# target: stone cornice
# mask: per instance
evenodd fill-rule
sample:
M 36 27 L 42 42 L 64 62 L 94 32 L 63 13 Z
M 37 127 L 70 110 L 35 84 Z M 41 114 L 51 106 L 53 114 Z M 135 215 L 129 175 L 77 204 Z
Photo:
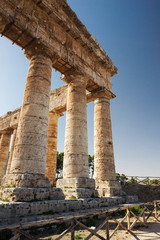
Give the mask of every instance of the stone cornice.
M 62 9 L 65 14 L 66 14 L 68 18 L 66 19 L 63 18 L 63 21 L 59 19 L 58 18 L 59 17 L 60 19 L 60 16 L 56 16 L 58 21 L 59 20 L 58 24 L 60 24 L 63 28 L 67 30 L 67 31 L 72 38 L 76 33 L 76 41 L 80 42 L 80 43 L 83 47 L 87 48 L 90 53 L 90 54 L 94 55 L 97 60 L 97 62 L 101 62 L 102 64 L 106 65 L 106 68 L 110 71 L 112 76 L 118 73 L 118 70 L 105 51 L 92 34 L 90 34 L 84 24 L 80 21 L 75 12 L 71 9 L 66 0 L 55 0 L 55 2 L 52 0 L 48 0 L 47 3 L 44 1 L 33 0 L 39 7 L 43 9 L 52 17 L 53 17 L 53 13 L 55 10 L 55 5 Z M 74 30 L 73 24 L 77 27 Z M 54 18 L 55 20 L 55 15 Z
M 111 70 L 112 74 L 113 75 L 118 73 L 118 69 L 117 68 L 111 60 L 103 48 L 98 42 L 94 36 L 88 32 L 87 28 L 85 26 L 78 18 L 75 12 L 71 9 L 69 5 L 68 5 L 66 0 L 56 0 L 56 1 L 58 4 L 72 21 L 80 31 L 83 36 L 84 34 L 85 38 L 84 44 L 88 43 L 87 44 L 89 51 L 91 51 L 92 50 L 96 57 L 97 57 L 105 64 L 110 65 Z M 97 51 L 98 50 L 100 51 Z
M 89 33 L 84 25 L 80 21 L 64 0 L 50 0 L 46 1 L 32 0 L 25 1 L 15 0 L 14 1 L 8 0 L 0 0 L 0 27 L 0 33 L 8 38 L 18 45 L 26 50 L 31 49 L 36 50 L 37 47 L 41 47 L 50 56 L 51 52 L 52 66 L 61 73 L 66 74 L 76 70 L 85 75 L 89 80 L 90 84 L 87 85 L 87 89 L 90 91 L 90 87 L 94 82 L 98 86 L 105 87 L 111 90 L 110 77 L 118 72 L 113 63 L 107 55 L 102 47 L 98 43 L 94 37 Z

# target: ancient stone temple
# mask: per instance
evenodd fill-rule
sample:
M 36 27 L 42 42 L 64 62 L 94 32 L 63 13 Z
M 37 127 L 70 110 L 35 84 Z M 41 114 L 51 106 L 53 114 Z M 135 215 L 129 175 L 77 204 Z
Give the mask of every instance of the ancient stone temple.
M 116 96 L 112 92 L 111 77 L 119 72 L 104 50 L 77 17 L 65 0 L 55 0 L 41 1 L 37 0 L 21 1 L 0 0 L 0 33 L 22 48 L 26 57 L 28 58 L 30 62 L 24 95 L 22 107 L 12 112 L 10 112 L 0 118 L 0 179 L 1 183 L 0 198 L 16 201 L 27 201 L 49 199 L 64 199 L 64 194 L 71 195 L 74 193 L 77 198 L 84 198 L 94 196 L 108 196 L 119 195 L 120 188 L 116 181 L 111 122 L 110 109 L 110 100 Z M 58 118 L 62 116 L 64 111 L 66 111 L 66 122 L 63 179 L 57 180 L 57 188 L 52 188 L 56 174 L 57 136 Z M 88 152 L 87 121 L 87 102 L 95 102 L 94 123 L 94 150 L 95 160 L 94 179 L 89 179 Z M 51 92 L 51 79 L 52 67 L 63 74 L 62 80 L 66 82 L 65 86 Z M 11 135 L 13 134 L 9 159 L 8 157 Z

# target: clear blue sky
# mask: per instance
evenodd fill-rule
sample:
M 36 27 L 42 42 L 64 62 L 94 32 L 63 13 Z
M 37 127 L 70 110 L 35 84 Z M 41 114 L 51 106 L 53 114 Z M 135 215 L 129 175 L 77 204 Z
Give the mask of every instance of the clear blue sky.
M 86 26 L 90 33 L 94 35 L 118 68 L 120 72 L 112 78 L 113 90 L 117 98 L 111 101 L 112 124 L 115 158 L 116 171 L 127 175 L 152 176 L 160 176 L 160 1 L 158 0 L 74 0 L 68 0 L 69 5 L 77 14 L 80 19 Z M 0 116 L 19 107 L 22 103 L 25 84 L 28 70 L 29 62 L 25 57 L 22 50 L 3 37 L 0 40 L 0 68 L 1 72 L 0 79 Z M 88 105 L 88 126 L 89 148 L 89 154 L 93 155 L 93 102 Z M 58 151 L 63 151 L 64 145 L 65 115 L 59 121 Z M 59 78 L 60 75 L 53 70 L 52 83 L 52 89 L 64 84 Z

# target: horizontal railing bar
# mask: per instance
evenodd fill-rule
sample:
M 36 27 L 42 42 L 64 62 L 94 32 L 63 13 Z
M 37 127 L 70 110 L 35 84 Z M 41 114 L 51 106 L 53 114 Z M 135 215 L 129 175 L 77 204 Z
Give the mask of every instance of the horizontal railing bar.
M 21 228 L 23 229 L 24 228 L 35 226 L 40 226 L 48 224 L 57 223 L 58 223 L 71 220 L 74 218 L 77 219 L 79 218 L 92 216 L 105 214 L 108 213 L 112 213 L 118 211 L 125 210 L 128 208 L 137 207 L 135 206 L 140 206 L 151 205 L 155 203 L 160 203 L 160 200 L 155 200 L 155 201 L 143 203 L 127 204 L 119 205 L 118 207 L 106 208 L 108 207 L 101 209 L 102 210 L 96 209 L 88 210 L 88 212 L 80 213 L 77 215 L 73 215 L 61 217 L 42 220 L 37 221 L 33 221 L 19 224 L 13 224 L 5 226 L 0 226 L 0 230 L 10 229 Z

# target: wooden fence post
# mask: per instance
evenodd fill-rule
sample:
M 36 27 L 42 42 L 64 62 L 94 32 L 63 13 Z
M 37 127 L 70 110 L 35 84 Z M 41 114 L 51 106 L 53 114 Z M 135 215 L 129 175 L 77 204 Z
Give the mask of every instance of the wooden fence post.
M 74 227 L 71 231 L 71 240 L 74 240 L 75 234 L 75 229 Z M 74 226 L 75 224 L 75 220 L 73 218 L 71 221 L 71 226 Z
M 145 209 L 145 205 L 142 206 L 143 210 L 142 210 L 143 212 L 142 217 L 144 225 L 145 226 L 146 226 L 145 217 L 145 211 L 143 211 Z
M 109 240 L 110 239 L 109 232 L 109 217 L 107 213 L 106 214 L 106 239 Z
M 130 210 L 131 209 L 127 208 L 127 229 L 130 230 Z
M 157 219 L 158 215 L 157 210 L 157 202 L 154 202 L 155 214 L 155 218 Z M 157 220 L 156 220 L 156 221 L 157 221 Z

